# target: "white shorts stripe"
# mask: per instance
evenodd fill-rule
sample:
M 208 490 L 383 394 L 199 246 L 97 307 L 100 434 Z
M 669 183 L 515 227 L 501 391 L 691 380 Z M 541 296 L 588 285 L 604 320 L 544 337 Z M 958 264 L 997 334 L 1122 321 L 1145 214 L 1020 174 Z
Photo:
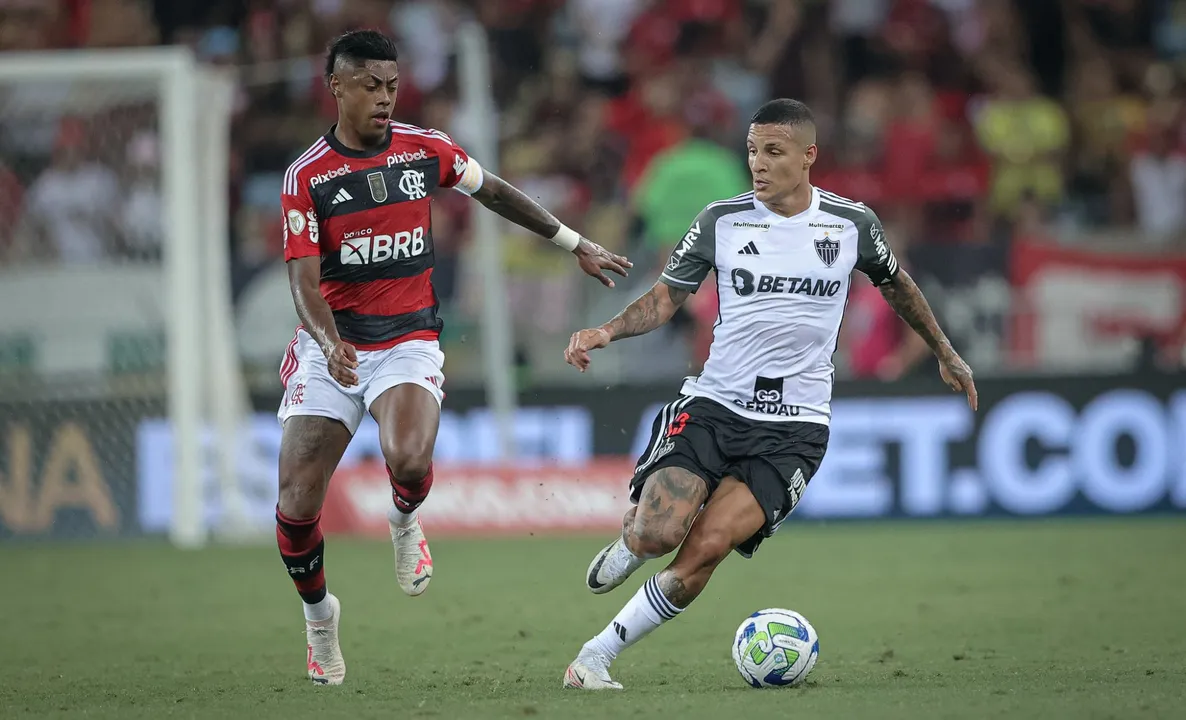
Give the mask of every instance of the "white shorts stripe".
M 445 379 L 442 372 L 444 358 L 437 341 L 417 340 L 405 341 L 385 350 L 358 350 L 358 385 L 345 387 L 338 383 L 329 372 L 327 361 L 319 346 L 305 330 L 298 330 L 297 342 L 286 355 L 282 372 L 287 375 L 284 396 L 277 411 L 277 418 L 282 425 L 292 416 L 312 416 L 327 417 L 341 421 L 353 435 L 374 401 L 390 388 L 404 384 L 416 385 L 427 391 L 439 403 L 445 398 L 442 389 Z
M 675 400 L 663 406 L 660 411 L 660 424 L 658 430 L 655 432 L 646 459 L 635 469 L 636 475 L 651 464 L 664 436 L 664 429 L 670 424 L 670 418 L 669 414 L 672 408 L 680 400 Z
M 646 460 L 636 468 L 636 474 L 640 473 L 656 461 L 659 450 L 666 438 L 665 429 L 672 423 L 684 406 L 692 400 L 692 396 L 682 396 L 677 400 L 669 403 L 663 407 L 660 414 L 661 420 L 660 425 L 655 435 Z
M 294 337 L 286 349 L 280 372 L 280 377 L 283 387 L 287 388 L 288 382 L 299 367 L 296 351 L 299 335 L 299 329 L 298 334 L 294 334 Z

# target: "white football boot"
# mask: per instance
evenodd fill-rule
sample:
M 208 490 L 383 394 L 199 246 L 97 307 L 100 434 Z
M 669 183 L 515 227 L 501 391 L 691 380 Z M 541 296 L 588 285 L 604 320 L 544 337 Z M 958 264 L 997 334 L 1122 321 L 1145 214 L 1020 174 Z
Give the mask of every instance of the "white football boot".
M 345 662 L 340 649 L 338 633 L 341 611 L 341 606 L 336 596 L 328 593 L 327 598 L 331 604 L 332 614 L 328 620 L 320 621 L 306 621 L 307 635 L 307 670 L 309 679 L 313 682 L 319 684 L 339 685 L 343 683 L 346 670 Z
M 389 528 L 395 554 L 394 564 L 397 581 L 403 591 L 410 596 L 417 596 L 424 592 L 430 582 L 433 572 L 433 563 L 418 515 L 408 524 L 399 524 L 389 519 Z
M 620 536 L 595 555 L 588 568 L 586 582 L 588 589 L 595 594 L 607 593 L 622 584 L 634 572 L 646 562 L 636 557 L 626 548 L 624 540 Z
M 605 656 L 597 652 L 586 645 L 582 649 L 575 660 L 567 668 L 563 683 L 563 688 L 590 690 L 622 690 L 623 686 L 611 678 L 608 671 L 610 662 Z

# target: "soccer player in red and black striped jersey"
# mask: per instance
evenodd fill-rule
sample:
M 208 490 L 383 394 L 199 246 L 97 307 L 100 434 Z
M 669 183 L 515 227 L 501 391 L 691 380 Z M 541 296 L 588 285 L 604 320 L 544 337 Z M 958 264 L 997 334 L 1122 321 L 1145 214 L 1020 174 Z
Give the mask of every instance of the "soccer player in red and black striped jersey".
M 326 53 L 326 82 L 338 105 L 338 122 L 288 168 L 282 192 L 286 257 L 292 294 L 301 323 L 281 365 L 285 394 L 278 415 L 283 426 L 276 519 L 280 553 L 304 603 L 307 631 L 307 671 L 314 683 L 341 684 L 346 672 L 338 640 L 340 601 L 327 592 L 319 517 L 328 482 L 366 411 L 376 418 L 394 500 L 389 515 L 398 584 L 409 596 L 423 593 L 433 573 L 432 560 L 416 511 L 432 487 L 432 457 L 440 413 L 443 356 L 436 341 L 442 326 L 432 282 L 434 244 L 430 218 L 431 194 L 439 188 L 453 188 L 473 197 L 491 210 L 573 252 L 582 270 L 612 288 L 606 269 L 624 276 L 631 264 L 568 228 L 517 189 L 485 170 L 445 133 L 392 121 L 398 85 L 397 49 L 391 39 L 375 31 L 356 31 L 337 38 Z

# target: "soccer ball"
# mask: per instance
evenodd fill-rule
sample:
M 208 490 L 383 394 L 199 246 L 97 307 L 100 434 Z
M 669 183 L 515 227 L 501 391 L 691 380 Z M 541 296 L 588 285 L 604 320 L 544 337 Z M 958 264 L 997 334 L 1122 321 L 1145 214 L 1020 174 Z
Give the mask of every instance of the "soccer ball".
M 809 622 L 801 614 L 785 609 L 765 609 L 754 613 L 741 624 L 736 633 L 731 654 L 743 679 L 754 688 L 793 686 L 804 681 L 818 660 L 819 648 L 818 635 Z

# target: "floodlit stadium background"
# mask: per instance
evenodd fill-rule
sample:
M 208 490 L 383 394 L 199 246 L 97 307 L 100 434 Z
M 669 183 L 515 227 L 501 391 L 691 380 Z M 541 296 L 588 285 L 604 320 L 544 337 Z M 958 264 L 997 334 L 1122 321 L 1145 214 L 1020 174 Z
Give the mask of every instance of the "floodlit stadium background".
M 526 529 L 534 523 L 615 526 L 624 466 L 615 459 L 636 455 L 655 406 L 703 361 L 715 316 L 715 288 L 705 287 L 667 328 L 598 353 L 592 374 L 581 376 L 562 362 L 567 335 L 608 318 L 647 286 L 699 207 L 749 186 L 742 153 L 748 114 L 770 96 L 803 97 L 818 113 L 821 154 L 812 181 L 874 207 L 958 349 L 975 369 L 986 403 L 977 419 L 942 389 L 933 362 L 863 279 L 854 288 L 838 354 L 836 428 L 829 460 L 802 510 L 805 517 L 1173 510 L 1186 506 L 1186 486 L 1172 451 L 1186 430 L 1176 387 L 1186 339 L 1186 132 L 1176 63 L 1183 46 L 1174 19 L 1140 3 L 1082 3 L 1066 18 L 1043 3 L 848 0 L 834 2 L 521 0 L 474 3 L 488 44 L 493 118 L 467 112 L 455 30 L 471 15 L 461 2 L 91 2 L 4 3 L 2 49 L 113 48 L 171 43 L 192 47 L 201 62 L 235 68 L 226 205 L 234 336 L 243 381 L 209 386 L 224 395 L 242 387 L 257 415 L 241 417 L 254 441 L 237 453 L 234 477 L 206 493 L 210 503 L 235 492 L 249 521 L 267 526 L 275 487 L 277 367 L 296 323 L 282 261 L 279 189 L 285 167 L 335 119 L 317 55 L 332 35 L 363 24 L 392 31 L 403 52 L 398 119 L 444 130 L 575 228 L 636 261 L 632 277 L 610 293 L 585 278 L 562 251 L 501 221 L 493 224 L 502 257 L 501 315 L 483 314 L 492 271 L 475 242 L 477 205 L 458 193 L 441 193 L 435 206 L 436 285 L 444 309 L 448 399 L 437 454 L 439 464 L 509 462 L 509 474 L 488 466 L 438 494 L 425 513 L 456 529 Z M 0 104 L 0 307 L 0 376 L 7 457 L 25 427 L 40 458 L 68 422 L 98 457 L 99 484 L 70 512 L 70 492 L 42 507 L 38 489 L 55 481 L 29 467 L 31 496 L 4 504 L 2 536 L 97 536 L 162 532 L 171 520 L 171 457 L 162 378 L 168 359 L 159 259 L 168 227 L 161 192 L 160 112 L 151 85 L 112 81 L 102 91 L 63 81 L 8 87 Z M 373 424 L 360 432 L 337 485 L 382 490 L 381 475 L 356 468 L 377 450 Z M 499 385 L 516 390 L 512 449 L 506 454 L 489 394 Z M 381 519 L 382 493 L 359 492 L 378 505 L 343 502 L 342 530 Z M 505 363 L 490 358 L 485 332 L 509 339 Z M 543 489 L 525 466 L 558 462 Z M 499 157 L 487 159 L 473 145 L 496 136 Z
M 838 353 L 833 432 L 828 458 L 786 531 L 807 533 L 833 519 L 956 518 L 940 532 L 959 535 L 970 517 L 1021 516 L 1023 529 L 1078 543 L 1054 516 L 1124 516 L 1126 538 L 1156 526 L 1180 542 L 1186 499 L 1186 396 L 1180 388 L 1186 348 L 1186 17 L 1175 0 L 406 0 L 2 0 L 0 11 L 0 71 L 19 52 L 85 50 L 95 55 L 54 55 L 81 68 L 109 52 L 162 45 L 188 47 L 199 64 L 226 78 L 229 151 L 176 170 L 195 189 L 201 232 L 167 220 L 163 88 L 144 78 L 0 80 L 0 537 L 5 549 L 105 547 L 110 538 L 148 538 L 122 547 L 159 547 L 183 511 L 197 520 L 189 545 L 240 543 L 275 596 L 289 591 L 270 539 L 276 488 L 278 366 L 296 322 L 283 263 L 279 192 L 285 168 L 334 121 L 334 103 L 323 87 L 321 53 L 328 39 L 350 27 L 376 27 L 396 35 L 402 55 L 397 120 L 442 129 L 577 230 L 636 262 L 631 277 L 609 292 L 584 276 L 561 250 L 508 224 L 478 219 L 485 210 L 458 193 L 441 193 L 434 204 L 435 282 L 445 317 L 446 401 L 437 448 L 437 486 L 422 512 L 430 539 L 477 554 L 486 535 L 530 536 L 613 531 L 625 506 L 625 480 L 657 408 L 704 359 L 716 314 L 715 289 L 706 285 L 666 328 L 598 353 L 586 376 L 563 364 L 569 333 L 602 322 L 647 288 L 698 209 L 749 187 L 743 152 L 747 118 L 765 98 L 789 96 L 806 100 L 818 116 L 820 155 L 812 182 L 875 208 L 900 259 L 919 282 L 956 347 L 975 370 L 982 408 L 976 416 L 940 383 L 934 362 L 862 277 L 855 280 Z M 176 433 L 168 413 L 176 382 L 174 285 L 161 259 L 184 230 L 218 259 L 199 276 L 203 287 L 225 288 L 226 328 L 202 313 L 201 345 L 230 348 L 226 367 L 191 359 L 202 393 L 197 493 L 178 503 Z M 383 537 L 387 492 L 373 423 L 367 422 L 335 476 L 324 523 L 333 532 Z M 562 577 L 576 584 L 595 541 L 581 541 Z M 869 524 L 877 538 L 923 531 L 901 521 Z M 193 103 L 202 120 L 217 119 L 213 95 Z M 209 427 L 232 416 L 236 443 Z

